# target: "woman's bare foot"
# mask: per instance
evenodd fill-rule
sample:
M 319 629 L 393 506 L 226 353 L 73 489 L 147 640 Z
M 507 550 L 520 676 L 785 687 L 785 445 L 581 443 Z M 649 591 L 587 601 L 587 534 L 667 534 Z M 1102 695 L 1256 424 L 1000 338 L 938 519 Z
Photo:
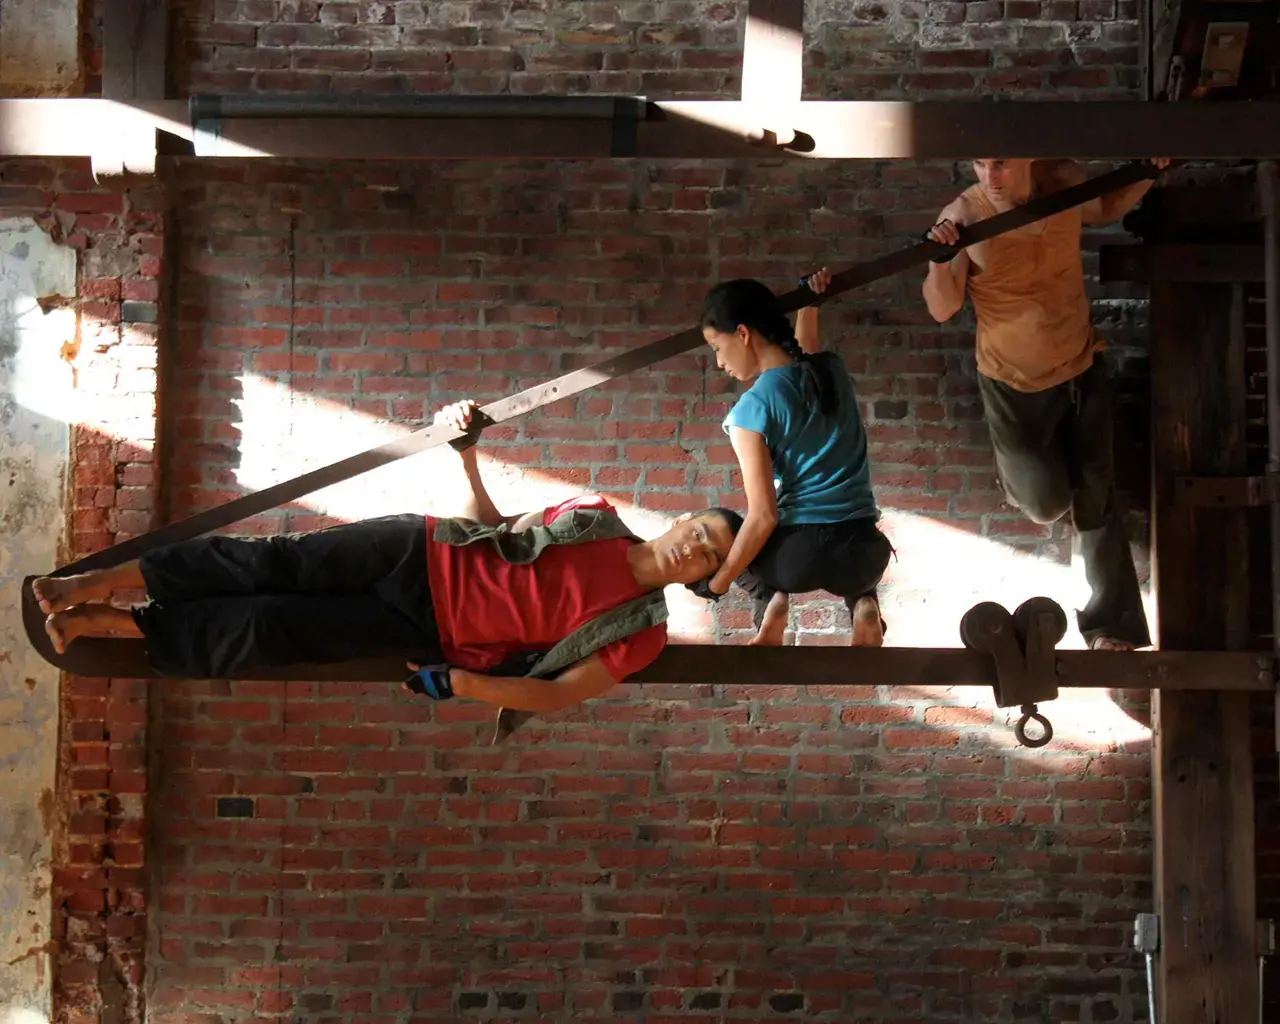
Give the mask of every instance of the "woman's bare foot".
M 851 647 L 883 647 L 884 630 L 878 602 L 874 597 L 865 596 L 858 599 L 852 613 L 852 632 Z
M 789 595 L 779 592 L 775 592 L 767 605 L 759 628 L 755 637 L 748 641 L 748 645 L 759 646 L 783 646 L 789 613 Z

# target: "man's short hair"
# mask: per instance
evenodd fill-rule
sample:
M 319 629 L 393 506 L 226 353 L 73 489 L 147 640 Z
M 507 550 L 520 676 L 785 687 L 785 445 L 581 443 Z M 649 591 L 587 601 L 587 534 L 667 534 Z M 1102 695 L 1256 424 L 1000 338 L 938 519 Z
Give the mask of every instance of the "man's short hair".
M 724 521 L 729 528 L 732 536 L 736 537 L 743 524 L 743 519 L 741 515 L 733 510 L 721 507 L 715 507 L 696 514 L 695 518 L 718 517 Z M 697 596 L 706 600 L 717 600 L 720 595 L 713 594 L 709 589 L 709 582 L 719 567 L 703 579 L 693 583 L 685 584 L 686 588 Z
M 743 517 L 735 511 L 724 507 L 714 507 L 703 512 L 698 513 L 696 517 L 707 517 L 718 516 L 725 522 L 735 538 L 744 523 Z

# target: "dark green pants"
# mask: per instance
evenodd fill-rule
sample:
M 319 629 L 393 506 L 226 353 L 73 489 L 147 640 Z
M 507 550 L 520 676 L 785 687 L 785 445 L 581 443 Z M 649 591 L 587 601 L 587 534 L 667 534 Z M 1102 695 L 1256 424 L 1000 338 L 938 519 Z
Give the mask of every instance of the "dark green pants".
M 1078 612 L 1078 625 L 1087 642 L 1104 636 L 1146 647 L 1150 639 L 1132 556 L 1115 493 L 1113 454 L 1113 387 L 1105 360 L 1099 355 L 1089 370 L 1071 380 L 1041 392 L 1025 393 L 979 374 L 980 389 L 1001 483 L 1009 500 L 1037 523 L 1050 524 L 1070 511 L 1092 594 L 1087 606 Z

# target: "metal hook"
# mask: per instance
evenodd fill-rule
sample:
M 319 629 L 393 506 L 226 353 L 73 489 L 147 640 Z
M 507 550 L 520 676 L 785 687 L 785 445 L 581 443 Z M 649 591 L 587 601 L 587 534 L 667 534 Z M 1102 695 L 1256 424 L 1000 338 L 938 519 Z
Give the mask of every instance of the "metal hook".
M 1031 748 L 1037 748 L 1045 746 L 1052 740 L 1054 733 L 1052 725 L 1046 717 L 1039 712 L 1036 704 L 1021 705 L 1022 716 L 1014 727 L 1015 736 L 1022 745 Z M 1028 738 L 1026 731 L 1026 727 L 1031 720 L 1039 723 L 1043 730 L 1043 735 L 1037 738 Z

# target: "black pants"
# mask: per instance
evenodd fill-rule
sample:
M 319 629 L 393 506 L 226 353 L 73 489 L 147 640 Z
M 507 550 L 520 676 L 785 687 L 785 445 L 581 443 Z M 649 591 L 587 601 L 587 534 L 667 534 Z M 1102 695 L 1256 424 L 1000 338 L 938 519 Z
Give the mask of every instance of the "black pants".
M 858 599 L 864 596 L 873 596 L 888 564 L 892 548 L 872 517 L 833 523 L 778 526 L 758 555 L 736 581 L 752 597 L 754 624 L 759 629 L 765 609 L 776 591 L 791 594 L 823 590 L 844 599 L 851 613 Z
M 980 388 L 1001 482 L 1009 500 L 1036 523 L 1049 524 L 1071 512 L 1092 594 L 1087 606 L 1078 613 L 1078 625 L 1087 642 L 1104 635 L 1145 647 L 1150 639 L 1132 556 L 1115 493 L 1113 457 L 1113 387 L 1105 361 L 1100 355 L 1082 375 L 1042 392 L 1025 393 L 979 374 Z
M 143 555 L 139 564 L 152 602 L 134 611 L 154 669 L 164 674 L 196 678 L 229 678 L 252 668 L 308 663 L 330 663 L 369 657 L 392 656 L 431 663 L 442 659 L 427 574 L 425 520 L 420 514 L 373 519 L 300 535 L 250 539 L 213 536 L 175 544 Z

